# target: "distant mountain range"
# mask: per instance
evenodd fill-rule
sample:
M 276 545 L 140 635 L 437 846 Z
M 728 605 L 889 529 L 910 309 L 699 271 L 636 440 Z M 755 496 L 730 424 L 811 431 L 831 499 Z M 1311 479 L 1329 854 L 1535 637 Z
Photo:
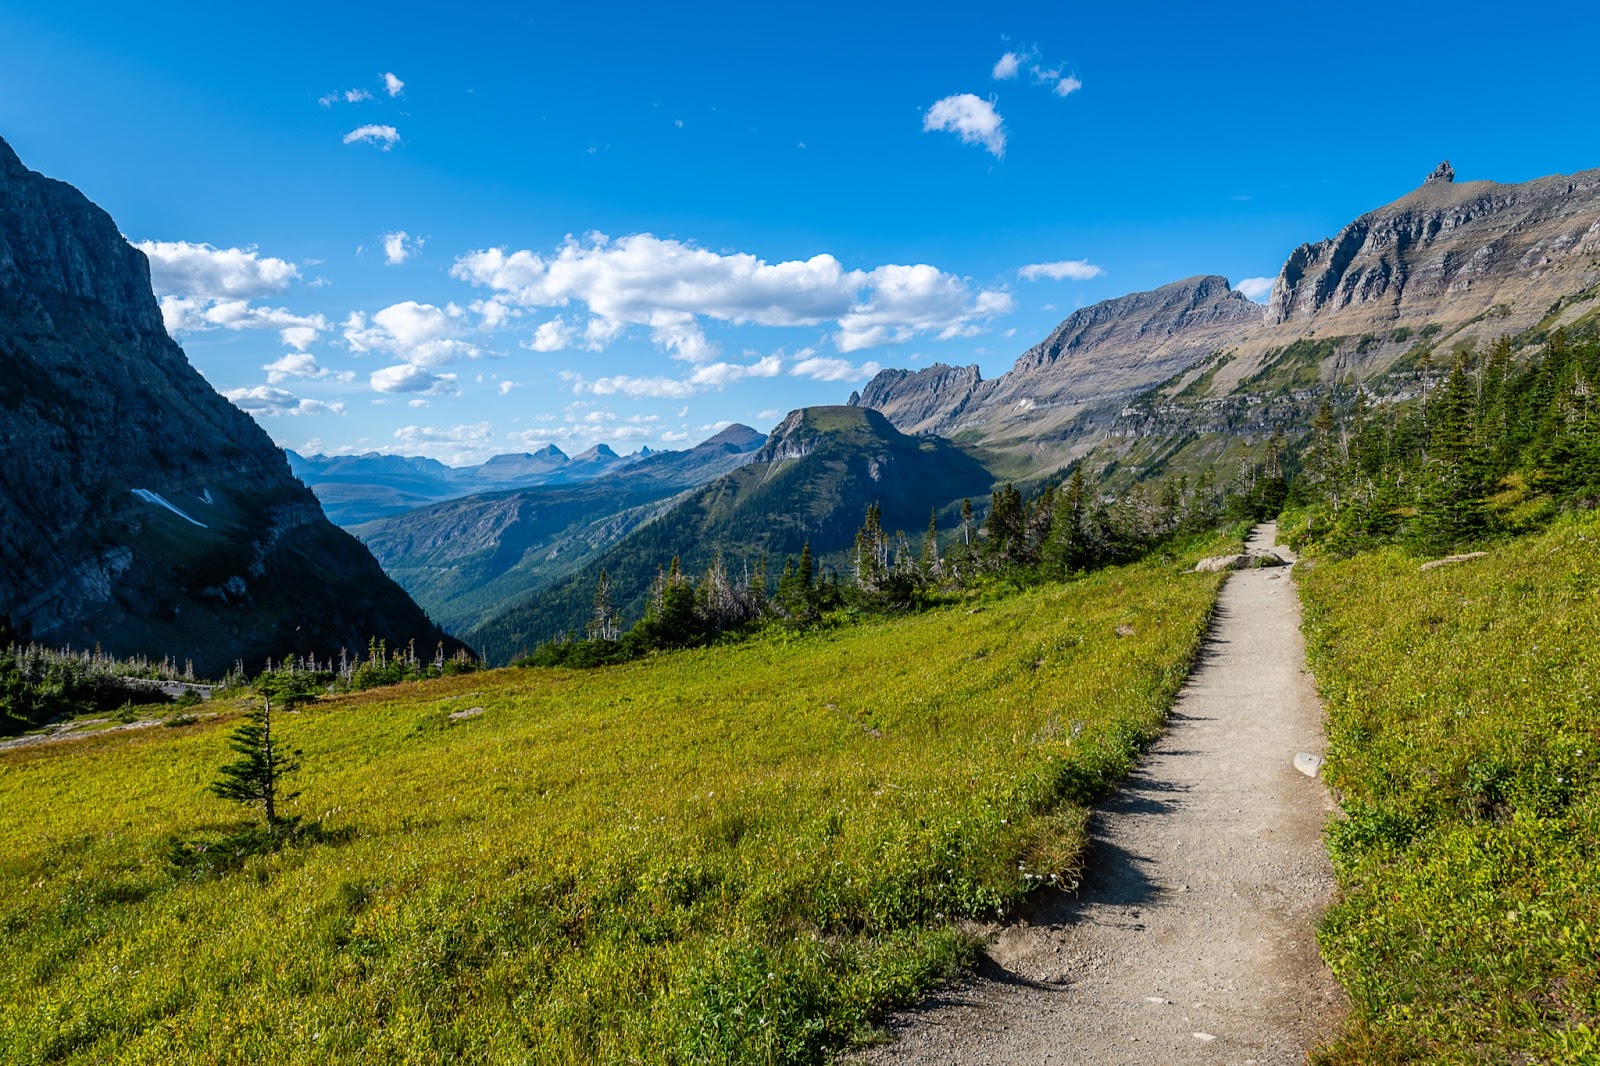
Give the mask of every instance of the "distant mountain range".
M 441 639 L 456 647 L 381 569 L 361 543 L 327 521 L 314 495 L 292 476 L 283 454 L 258 425 L 209 386 L 167 334 L 154 296 L 146 257 L 123 240 L 114 221 L 74 188 L 28 170 L 0 139 L 0 614 L 48 645 L 98 646 L 117 655 L 171 656 L 215 677 L 239 660 L 256 671 L 267 656 L 363 649 L 373 636 L 399 647 L 414 639 L 425 654 Z
M 464 631 L 543 584 L 563 577 L 661 511 L 671 497 L 721 476 L 752 460 L 766 438 L 750 427 L 731 425 L 691 450 L 652 452 L 587 480 L 478 494 L 427 506 L 351 528 L 385 567 L 433 616 L 455 632 Z
M 419 456 L 405 457 L 373 452 L 356 455 L 301 455 L 289 449 L 286 453 L 292 472 L 318 496 L 328 517 L 345 528 L 433 503 L 487 491 L 550 484 L 568 484 L 597 478 L 658 454 L 647 447 L 628 455 L 619 455 L 606 444 L 599 444 L 571 458 L 551 444 L 533 453 L 498 454 L 481 464 L 453 468 L 436 460 Z
M 617 605 L 629 622 L 639 619 L 654 572 L 677 555 L 690 573 L 705 569 L 718 552 L 735 572 L 766 562 L 773 587 L 787 557 L 797 556 L 808 542 L 818 557 L 840 566 L 870 502 L 881 504 L 884 529 L 905 531 L 914 545 L 927 525 L 930 510 L 967 497 L 986 497 L 994 478 L 976 458 L 942 438 L 905 436 L 877 411 L 843 406 L 799 409 L 785 418 L 741 467 L 676 498 L 562 580 L 532 590 L 462 635 L 496 662 L 586 622 L 600 568 L 607 569 Z

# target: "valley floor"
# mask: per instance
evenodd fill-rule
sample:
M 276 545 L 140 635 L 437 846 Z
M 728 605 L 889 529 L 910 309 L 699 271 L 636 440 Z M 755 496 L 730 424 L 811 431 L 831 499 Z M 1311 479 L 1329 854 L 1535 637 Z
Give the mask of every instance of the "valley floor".
M 1305 665 L 1297 597 L 1287 567 L 1237 572 L 1223 587 L 1211 632 L 1193 675 L 1170 715 L 1170 727 L 1119 791 L 1097 810 L 1084 890 L 1034 910 L 1025 921 L 1000 930 L 978 980 L 937 998 L 929 1008 L 900 1017 L 896 1041 L 859 1057 L 869 1063 L 1292 1063 L 1334 1032 L 1343 1010 L 1341 992 L 1317 951 L 1315 923 L 1333 898 L 1334 880 L 1320 837 L 1332 806 L 1324 786 L 1294 770 L 1296 753 L 1322 751 L 1320 704 Z M 1272 546 L 1276 527 L 1260 529 L 1251 547 Z

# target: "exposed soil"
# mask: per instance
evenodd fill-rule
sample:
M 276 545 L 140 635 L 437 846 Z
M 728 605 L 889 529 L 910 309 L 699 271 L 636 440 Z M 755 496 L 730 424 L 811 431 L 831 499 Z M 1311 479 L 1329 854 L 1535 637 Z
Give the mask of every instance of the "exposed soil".
M 1332 1033 L 1344 1010 L 1342 994 L 1317 952 L 1313 927 L 1335 890 L 1320 834 L 1333 806 L 1322 783 L 1295 770 L 1296 753 L 1322 753 L 1321 708 L 1306 668 L 1291 570 L 1280 568 L 1235 571 L 1221 592 L 1214 624 L 1194 673 L 1171 713 L 1169 728 L 1122 787 L 1095 812 L 1086 882 L 1076 894 L 1041 899 L 1017 922 L 990 930 L 994 939 L 974 978 L 891 1020 L 894 1042 L 851 1056 L 860 1063 L 975 1064 L 1052 1063 L 1271 1064 L 1303 1062 L 1307 1051 Z M 1259 526 L 1250 548 L 1271 547 L 1277 527 Z

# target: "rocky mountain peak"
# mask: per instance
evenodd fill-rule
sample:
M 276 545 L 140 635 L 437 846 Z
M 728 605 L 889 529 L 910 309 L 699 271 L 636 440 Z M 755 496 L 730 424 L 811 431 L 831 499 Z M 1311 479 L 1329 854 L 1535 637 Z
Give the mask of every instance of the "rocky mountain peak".
M 1424 180 L 1424 185 L 1446 184 L 1454 182 L 1455 172 L 1450 162 L 1447 160 L 1440 163 L 1430 175 Z
M 188 657 L 202 673 L 217 674 L 241 658 L 254 670 L 263 658 L 362 647 L 372 637 L 429 648 L 443 636 L 354 539 L 333 526 L 265 431 L 208 385 L 164 330 L 145 255 L 125 242 L 112 218 L 75 188 L 28 170 L 0 139 L 0 612 L 47 644 L 100 645 L 111 654 Z

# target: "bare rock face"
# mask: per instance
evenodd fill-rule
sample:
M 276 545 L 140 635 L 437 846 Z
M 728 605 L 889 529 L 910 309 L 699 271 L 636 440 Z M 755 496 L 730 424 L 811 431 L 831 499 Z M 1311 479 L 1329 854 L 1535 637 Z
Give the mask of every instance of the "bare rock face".
M 1600 253 L 1600 169 L 1509 186 L 1487 181 L 1457 183 L 1451 165 L 1445 161 L 1415 191 L 1393 203 L 1354 220 L 1335 237 L 1296 248 L 1280 271 L 1268 304 L 1267 321 L 1274 325 L 1292 323 L 1315 328 L 1322 334 L 1413 322 L 1447 325 L 1496 309 L 1505 327 L 1533 324 L 1554 300 L 1600 278 L 1600 268 L 1588 261 Z
M 414 638 L 429 651 L 442 635 L 353 538 L 329 525 L 314 497 L 290 473 L 284 454 L 253 421 L 210 388 L 164 331 L 145 256 L 124 241 L 112 219 L 71 186 L 34 174 L 0 139 L 0 612 L 47 644 L 101 645 L 107 652 L 192 659 L 197 669 L 215 673 L 243 658 L 252 670 L 266 657 L 364 647 L 370 636 L 401 643 Z
M 1048 436 L 1082 413 L 1141 392 L 1210 356 L 1261 321 L 1262 309 L 1231 288 L 1225 277 L 1201 276 L 1092 305 L 1069 316 L 1042 342 L 1023 354 L 1006 375 L 984 382 L 976 365 L 958 369 L 938 364 L 921 371 L 884 370 L 860 393 L 859 405 L 883 411 L 901 431 L 947 434 L 980 427 L 985 440 L 1003 442 Z

